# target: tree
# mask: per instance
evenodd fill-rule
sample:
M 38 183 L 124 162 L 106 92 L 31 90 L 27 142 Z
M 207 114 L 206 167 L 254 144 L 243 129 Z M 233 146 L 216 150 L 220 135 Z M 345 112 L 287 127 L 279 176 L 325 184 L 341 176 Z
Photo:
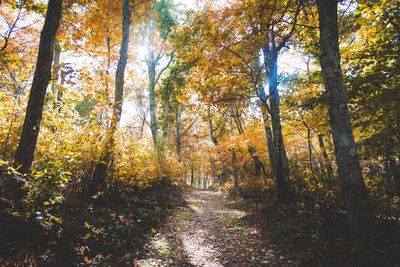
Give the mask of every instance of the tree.
M 169 55 L 169 59 L 163 68 L 157 71 L 157 67 L 164 56 L 166 52 L 165 47 L 167 39 L 175 23 L 175 21 L 171 14 L 172 4 L 169 0 L 161 0 L 159 1 L 155 1 L 153 8 L 150 12 L 147 23 L 145 26 L 145 36 L 147 44 L 147 50 L 146 61 L 148 72 L 149 111 L 150 115 L 150 127 L 155 148 L 158 154 L 163 149 L 163 145 L 160 139 L 158 131 L 159 129 L 156 108 L 156 88 L 163 74 L 170 66 L 174 58 L 173 52 Z
M 370 220 L 370 209 L 368 195 L 361 171 L 361 168 L 348 111 L 346 95 L 344 88 L 340 58 L 338 27 L 337 1 L 327 0 L 317 0 L 320 28 L 320 59 L 328 104 L 328 108 L 334 143 L 339 176 L 341 180 L 343 194 L 347 211 L 348 222 L 351 234 L 353 238 L 358 239 L 365 235 L 366 228 Z
M 18 147 L 15 153 L 14 160 L 14 165 L 19 166 L 19 170 L 24 173 L 28 172 L 32 165 L 41 123 L 44 103 L 46 92 L 51 76 L 51 69 L 53 58 L 53 51 L 56 34 L 61 20 L 62 4 L 62 0 L 49 0 L 45 21 L 40 38 L 39 51 L 34 75 L 28 103 L 26 110 L 26 114 Z
M 393 193 L 397 195 L 400 191 L 400 135 L 399 118 L 400 108 L 398 104 L 400 100 L 399 88 L 400 80 L 400 19 L 398 13 L 399 1 L 362 1 L 357 7 L 353 30 L 353 35 L 357 37 L 357 42 L 348 44 L 342 54 L 344 61 L 344 72 L 348 74 L 345 80 L 348 90 L 349 102 L 355 107 L 351 113 L 354 125 L 357 129 L 361 139 L 358 144 L 361 157 L 372 167 L 379 170 L 379 166 L 383 166 L 384 176 L 383 184 Z M 377 171 L 370 171 L 367 175 L 371 177 L 381 173 Z
M 106 181 L 107 169 L 113 155 L 115 140 L 115 134 L 117 130 L 118 123 L 120 122 L 122 112 L 122 108 L 124 92 L 124 78 L 128 57 L 128 52 L 129 38 L 131 19 L 130 0 L 123 0 L 122 13 L 122 38 L 120 48 L 120 54 L 116 72 L 115 85 L 115 95 L 114 99 L 113 112 L 110 129 L 107 131 L 105 140 L 106 144 L 99 161 L 96 164 L 93 171 L 91 185 L 92 185 L 89 189 L 89 194 L 92 194 L 103 188 Z
M 279 54 L 287 45 L 295 30 L 301 6 L 299 1 L 265 2 L 262 1 L 250 7 L 247 3 L 241 3 L 234 8 L 237 10 L 244 10 L 244 12 L 232 12 L 238 17 L 234 20 L 238 27 L 234 29 L 228 29 L 230 34 L 236 33 L 242 40 L 238 41 L 235 37 L 228 38 L 228 43 L 224 47 L 241 60 L 247 67 L 252 77 L 253 87 L 263 106 L 261 106 L 270 158 L 271 168 L 277 184 L 277 198 L 279 202 L 289 202 L 292 197 L 289 180 L 289 166 L 282 131 L 282 127 L 280 109 L 280 97 L 278 87 L 278 58 Z M 263 85 L 264 79 L 268 84 L 268 95 L 266 95 Z M 264 62 L 260 63 L 259 54 L 260 49 L 262 51 Z M 264 68 L 265 78 L 260 77 L 262 63 Z M 255 13 L 260 15 L 255 17 L 250 15 Z M 271 121 L 272 130 L 269 125 L 268 121 Z M 249 53 L 252 58 L 248 59 Z M 254 51 L 254 47 L 259 50 Z M 243 53 L 247 53 L 247 57 Z
M 269 112 L 271 117 L 274 157 L 273 167 L 277 183 L 277 199 L 281 202 L 289 202 L 291 199 L 291 191 L 289 183 L 289 166 L 283 138 L 280 111 L 280 97 L 278 89 L 278 56 L 281 50 L 286 46 L 294 31 L 297 23 L 297 19 L 300 11 L 300 1 L 295 1 L 294 11 L 292 15 L 292 21 L 282 29 L 280 29 L 280 21 L 274 23 L 275 17 L 285 18 L 288 8 L 293 8 L 290 0 L 282 7 L 278 7 L 278 12 L 275 10 L 276 6 L 272 6 L 267 12 L 271 12 L 272 14 L 270 19 L 267 23 L 267 36 L 265 46 L 262 48 L 268 84 L 269 100 Z M 260 99 L 264 102 L 267 101 L 261 95 Z M 283 9 L 279 12 L 279 8 Z M 267 132 L 267 138 L 269 135 Z

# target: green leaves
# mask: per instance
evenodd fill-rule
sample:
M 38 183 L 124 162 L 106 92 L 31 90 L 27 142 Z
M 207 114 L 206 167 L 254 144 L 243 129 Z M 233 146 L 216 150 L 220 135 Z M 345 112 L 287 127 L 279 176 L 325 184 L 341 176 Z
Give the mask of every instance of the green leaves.
M 157 27 L 159 28 L 160 34 L 161 39 L 165 40 L 168 36 L 172 30 L 173 27 L 177 25 L 176 19 L 173 15 L 174 10 L 175 8 L 172 1 L 170 0 L 157 0 L 155 1 L 154 2 L 154 7 L 157 13 Z

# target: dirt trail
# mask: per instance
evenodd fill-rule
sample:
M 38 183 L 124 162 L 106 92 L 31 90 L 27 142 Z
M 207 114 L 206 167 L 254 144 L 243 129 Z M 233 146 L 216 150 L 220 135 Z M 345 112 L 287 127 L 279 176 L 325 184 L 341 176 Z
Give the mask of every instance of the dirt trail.
M 282 256 L 274 245 L 255 228 L 246 222 L 244 218 L 246 212 L 232 208 L 236 202 L 227 198 L 226 194 L 219 192 L 194 190 L 186 196 L 188 207 L 180 209 L 169 218 L 166 223 L 151 239 L 146 245 L 140 258 L 135 261 L 135 266 L 208 266 L 212 267 L 223 266 L 280 266 L 295 265 Z

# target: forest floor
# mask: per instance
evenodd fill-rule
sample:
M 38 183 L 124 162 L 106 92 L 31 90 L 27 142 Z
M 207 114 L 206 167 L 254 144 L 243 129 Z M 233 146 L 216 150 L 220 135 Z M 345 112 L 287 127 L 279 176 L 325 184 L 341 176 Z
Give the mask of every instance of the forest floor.
M 162 180 L 145 189 L 132 189 L 123 184 L 119 186 L 115 185 L 110 192 L 97 202 L 88 203 L 77 198 L 71 198 L 52 212 L 62 219 L 61 223 L 50 225 L 34 216 L 29 217 L 0 210 L 0 266 L 136 266 L 140 267 L 161 266 L 293 266 L 299 267 L 308 266 L 400 266 L 400 226 L 396 222 L 380 219 L 373 224 L 367 240 L 363 242 L 363 254 L 355 253 L 347 229 L 345 213 L 330 203 L 298 202 L 287 205 L 277 203 L 274 194 L 267 193 L 258 195 L 251 191 L 248 195 L 238 192 L 229 194 L 219 191 L 209 191 L 191 190 Z
M 193 190 L 186 194 L 187 207 L 181 207 L 167 219 L 165 223 L 146 244 L 141 254 L 135 262 L 135 266 L 253 266 L 296 266 L 297 264 L 290 259 L 285 252 L 279 249 L 256 225 L 247 219 L 248 213 L 238 207 L 243 199 L 230 197 L 222 192 Z

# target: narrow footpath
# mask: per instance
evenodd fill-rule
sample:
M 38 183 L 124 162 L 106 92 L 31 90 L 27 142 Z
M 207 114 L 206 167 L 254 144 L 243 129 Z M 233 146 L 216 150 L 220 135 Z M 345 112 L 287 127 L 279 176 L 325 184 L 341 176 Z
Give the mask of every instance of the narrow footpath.
M 245 220 L 246 212 L 234 208 L 236 200 L 229 199 L 226 194 L 221 192 L 192 190 L 186 197 L 188 207 L 178 209 L 154 235 L 146 245 L 139 259 L 135 260 L 135 266 L 205 266 L 209 267 L 230 266 L 295 266 L 297 265 L 281 255 L 276 246 L 269 241 L 267 237 L 261 235 L 260 231 Z

